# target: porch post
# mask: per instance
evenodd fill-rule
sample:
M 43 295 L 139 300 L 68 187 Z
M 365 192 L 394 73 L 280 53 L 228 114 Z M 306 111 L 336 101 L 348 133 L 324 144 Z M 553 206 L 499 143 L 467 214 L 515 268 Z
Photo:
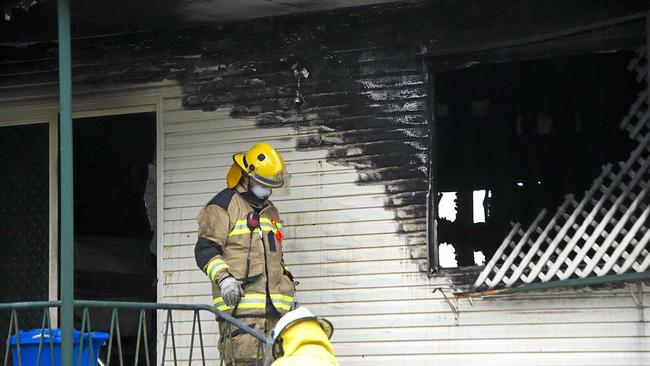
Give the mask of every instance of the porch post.
M 73 365 L 72 353 L 73 349 L 72 339 L 73 321 L 74 271 L 74 239 L 73 226 L 74 222 L 73 203 L 73 193 L 72 114 L 71 71 L 71 41 L 69 0 L 58 0 L 58 40 L 59 62 L 59 88 L 60 110 L 59 124 L 60 138 L 60 286 L 61 311 L 60 316 L 60 325 L 62 332 L 62 354 L 61 365 Z

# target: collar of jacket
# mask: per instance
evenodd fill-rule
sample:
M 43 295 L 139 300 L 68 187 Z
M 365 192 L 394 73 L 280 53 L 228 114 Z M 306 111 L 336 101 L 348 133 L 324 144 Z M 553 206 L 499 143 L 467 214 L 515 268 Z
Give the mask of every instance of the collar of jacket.
M 261 200 L 245 188 L 240 184 L 234 189 L 253 207 L 262 210 L 270 205 L 269 199 Z

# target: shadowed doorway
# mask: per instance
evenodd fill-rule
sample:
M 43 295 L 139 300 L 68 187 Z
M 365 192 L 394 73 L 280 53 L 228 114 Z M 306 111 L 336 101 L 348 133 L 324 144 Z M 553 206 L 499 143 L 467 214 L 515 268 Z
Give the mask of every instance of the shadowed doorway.
M 156 116 L 154 112 L 82 118 L 74 119 L 74 180 L 75 240 L 75 299 L 81 299 L 144 302 L 157 302 L 156 243 Z M 125 362 L 129 364 L 133 363 L 138 320 L 138 311 L 121 311 L 119 315 Z M 93 329 L 108 331 L 110 327 L 110 311 L 92 310 L 91 317 Z M 148 339 L 155 340 L 155 314 L 150 313 L 147 319 Z M 81 309 L 75 311 L 75 327 L 81 327 Z M 155 347 L 150 347 L 150 357 L 155 358 Z

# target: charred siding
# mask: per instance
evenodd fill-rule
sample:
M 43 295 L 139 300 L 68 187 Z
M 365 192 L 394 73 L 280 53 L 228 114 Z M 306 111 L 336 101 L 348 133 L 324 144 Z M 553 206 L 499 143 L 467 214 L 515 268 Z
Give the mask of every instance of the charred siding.
M 220 27 L 212 26 L 171 30 L 79 41 L 74 44 L 74 78 L 78 85 L 89 88 L 126 84 L 141 84 L 169 79 L 179 81 L 184 93 L 183 106 L 189 110 L 211 111 L 224 107 L 231 108 L 231 118 L 256 119 L 258 128 L 292 127 L 299 135 L 295 148 L 299 151 L 328 150 L 326 161 L 332 164 L 355 168 L 358 173 L 357 184 L 383 185 L 386 193 L 385 206 L 399 223 L 397 232 L 408 235 L 412 258 L 417 259 L 422 270 L 426 270 L 426 206 L 430 143 L 426 73 L 416 55 L 422 48 L 422 42 L 409 36 L 418 32 L 430 9 L 423 5 L 400 5 L 315 15 L 282 17 Z M 6 63 L 0 71 L 0 85 L 16 85 L 55 81 L 56 49 L 43 43 L 26 50 L 12 50 L 11 58 L 26 60 Z M 301 91 L 306 102 L 299 111 L 295 109 L 293 100 L 297 82 L 291 69 L 296 62 L 309 71 L 309 77 L 301 82 Z M 396 33 L 392 20 L 407 15 L 414 23 L 405 23 Z
M 548 2 L 469 1 L 465 2 L 441 1 L 406 3 L 329 12 L 264 19 L 237 24 L 183 28 L 80 40 L 73 43 L 74 77 L 77 87 L 94 88 L 115 85 L 135 85 L 164 80 L 175 80 L 182 86 L 184 109 L 210 111 L 227 106 L 234 118 L 254 118 L 259 128 L 292 127 L 300 137 L 295 147 L 298 151 L 326 150 L 328 163 L 356 168 L 358 185 L 382 185 L 386 194 L 385 206 L 399 223 L 399 232 L 407 235 L 412 258 L 417 260 L 422 270 L 426 269 L 426 218 L 431 144 L 429 98 L 426 69 L 416 55 L 424 51 L 447 49 L 543 33 L 618 16 L 647 8 L 643 1 L 631 1 L 624 5 L 613 1 L 594 6 L 588 1 L 567 2 L 556 0 Z M 0 86 L 15 87 L 56 81 L 56 44 L 44 43 L 24 47 L 0 46 Z M 299 111 L 294 108 L 296 81 L 291 68 L 297 62 L 309 71 L 309 77 L 300 84 L 306 102 Z M 639 37 L 637 28 L 609 29 L 608 39 L 634 40 Z M 569 47 L 571 42 L 552 47 Z

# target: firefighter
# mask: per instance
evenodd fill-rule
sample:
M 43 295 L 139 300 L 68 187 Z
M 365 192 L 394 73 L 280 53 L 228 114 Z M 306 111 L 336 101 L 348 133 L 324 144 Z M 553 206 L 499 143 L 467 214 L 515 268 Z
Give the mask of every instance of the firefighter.
M 281 318 L 271 334 L 272 349 L 273 357 L 276 359 L 271 366 L 338 366 L 330 340 L 333 330 L 333 326 L 329 321 L 316 317 L 305 307 L 301 307 L 288 313 Z
M 280 154 L 267 143 L 259 142 L 245 153 L 235 154 L 226 178 L 227 188 L 218 193 L 198 213 L 198 240 L 195 246 L 195 257 L 198 266 L 211 280 L 214 304 L 217 309 L 235 317 L 259 332 L 268 336 L 280 317 L 291 309 L 294 302 L 295 282 L 283 263 L 281 221 L 277 209 L 269 200 L 273 188 L 281 187 L 285 183 L 286 173 L 284 162 Z M 219 325 L 220 331 L 219 350 L 226 365 L 251 365 L 263 357 L 258 350 L 259 343 L 254 337 L 220 320 Z

